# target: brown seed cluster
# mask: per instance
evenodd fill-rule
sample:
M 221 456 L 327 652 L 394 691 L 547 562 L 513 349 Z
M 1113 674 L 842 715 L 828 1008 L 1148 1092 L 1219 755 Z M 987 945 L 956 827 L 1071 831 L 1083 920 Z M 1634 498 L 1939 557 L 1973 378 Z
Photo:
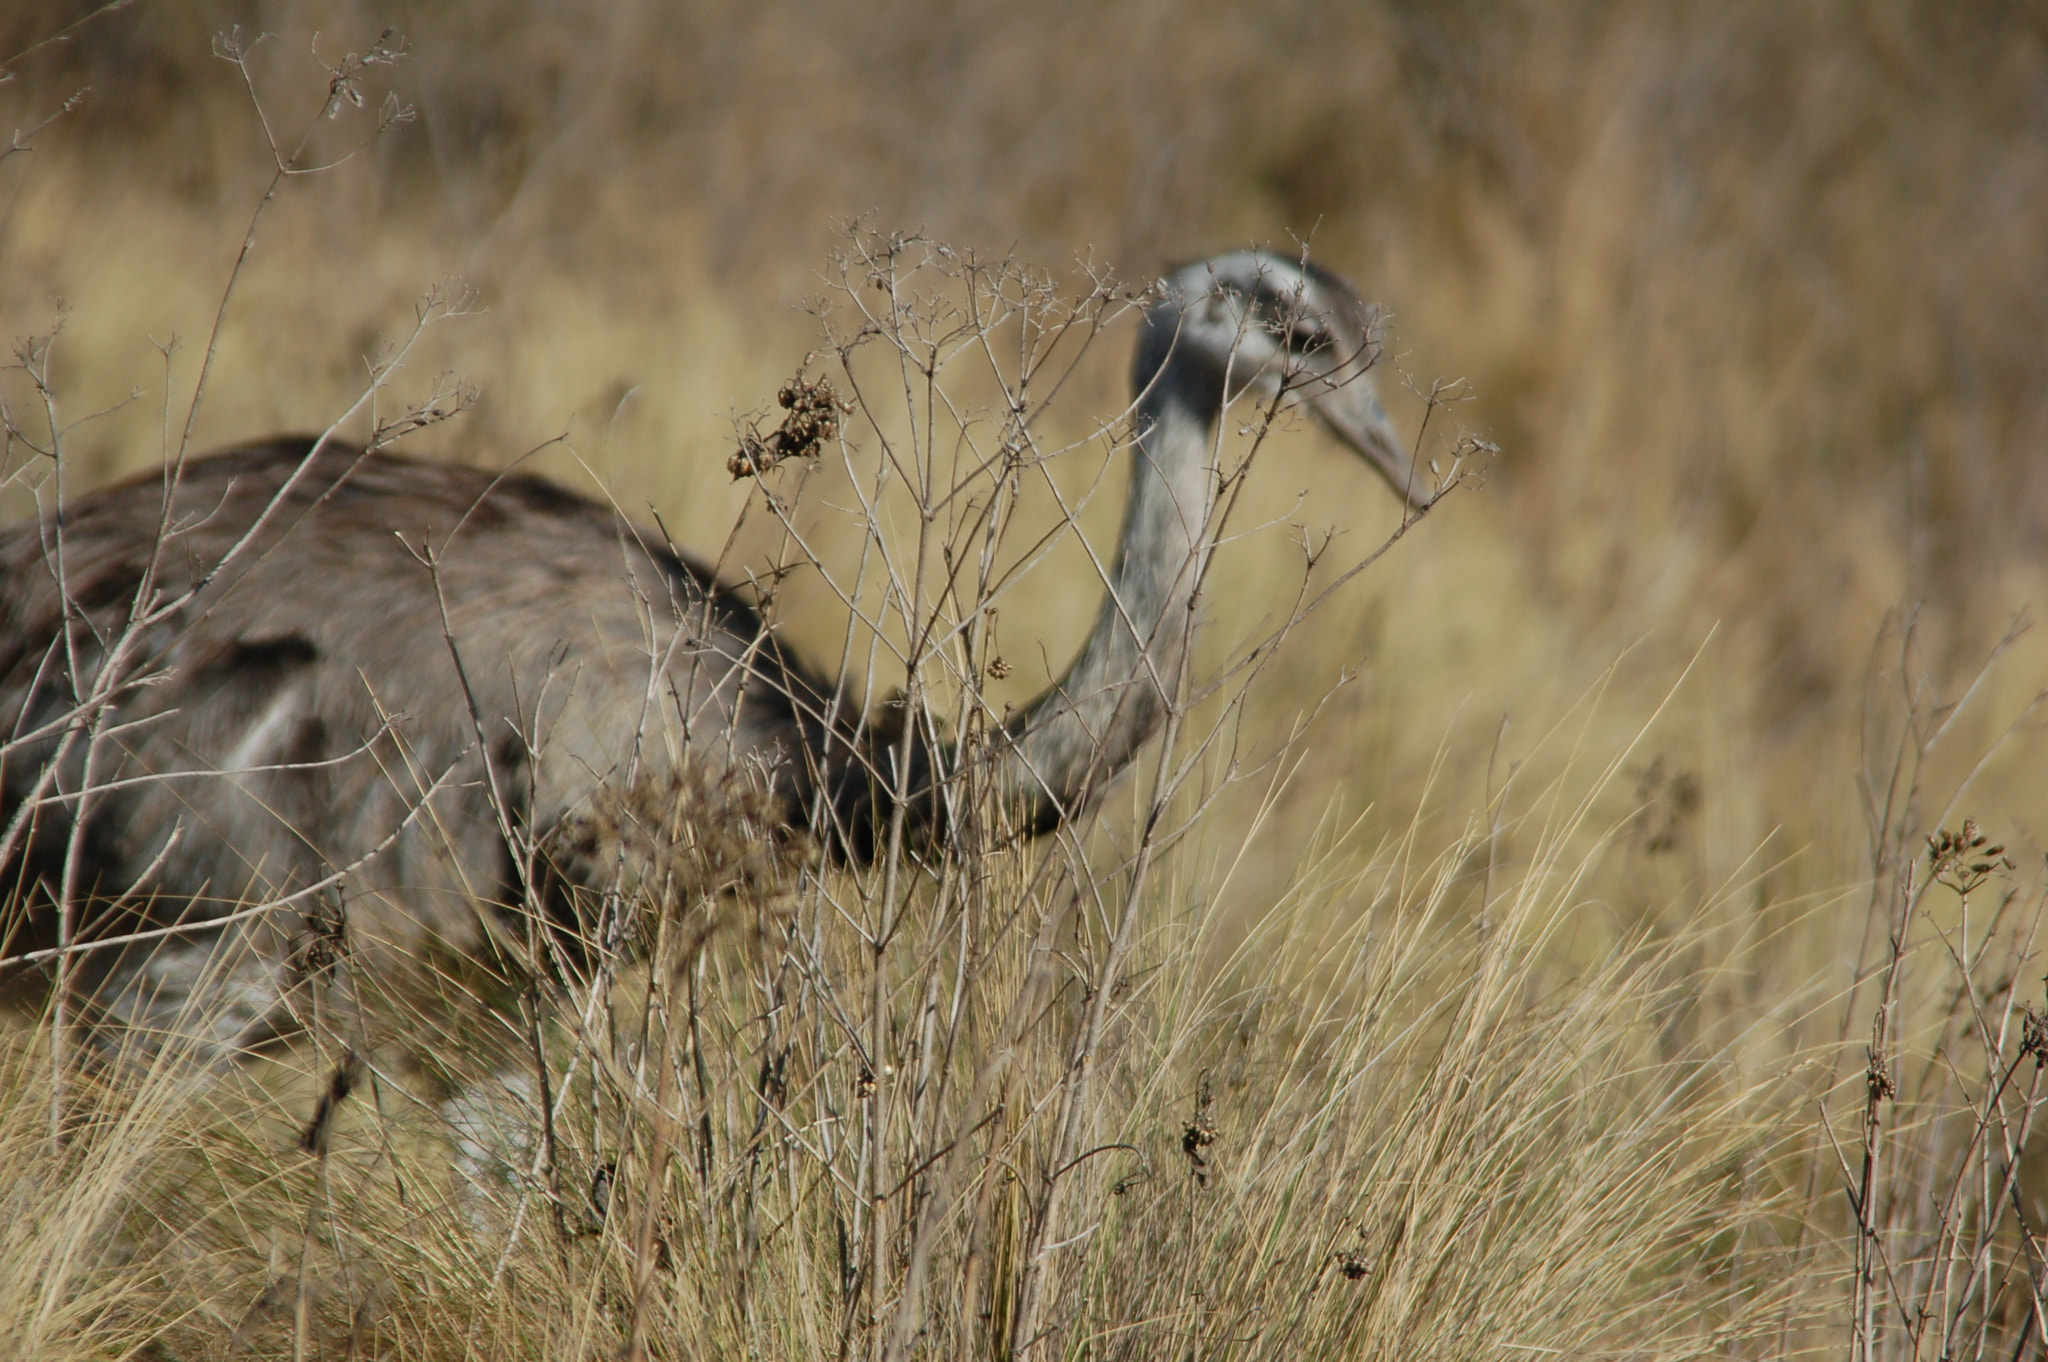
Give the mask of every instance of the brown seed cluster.
M 347 923 L 339 891 L 331 889 L 319 897 L 304 917 L 304 930 L 295 938 L 291 967 L 299 978 L 328 978 L 351 954 Z
M 1884 1051 L 1874 1048 L 1870 1052 L 1866 1077 L 1868 1101 L 1872 1106 L 1897 1097 L 1897 1083 L 1891 1072 L 1888 1059 Z
M 1370 1275 L 1374 1269 L 1373 1256 L 1366 1227 L 1362 1224 L 1357 1227 L 1358 1245 L 1337 1250 L 1330 1255 L 1341 1275 L 1348 1281 L 1357 1282 Z
M 800 373 L 779 389 L 776 402 L 788 413 L 775 430 L 765 435 L 751 428 L 741 433 L 740 445 L 728 461 L 728 469 L 734 479 L 762 475 L 787 459 L 816 457 L 840 431 L 840 417 L 853 409 L 825 379 L 808 380 Z
M 2038 1067 L 2048 1067 L 2048 1016 L 2037 1012 L 2030 1004 L 2025 1007 L 2020 1050 L 2022 1055 L 2033 1055 Z
M 1959 894 L 1971 893 L 1993 874 L 2012 871 L 2016 866 L 2002 845 L 1991 845 L 1973 819 L 1966 819 L 1960 831 L 1942 831 L 1928 837 L 1930 875 Z
M 1182 1147 L 1199 1186 L 1206 1186 L 1209 1164 L 1202 1151 L 1215 1143 L 1218 1133 L 1213 1113 L 1213 1098 L 1209 1074 L 1205 1071 L 1201 1078 L 1195 1115 L 1183 1128 Z

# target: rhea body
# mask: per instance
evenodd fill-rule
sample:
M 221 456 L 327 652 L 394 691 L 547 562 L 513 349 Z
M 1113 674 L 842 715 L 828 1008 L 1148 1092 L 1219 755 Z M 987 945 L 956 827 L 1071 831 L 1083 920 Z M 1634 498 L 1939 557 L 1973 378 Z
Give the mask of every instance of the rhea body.
M 0 529 L 0 839 L 4 888 L 44 926 L 3 951 L 18 954 L 69 900 L 78 937 L 186 928 L 90 955 L 84 983 L 106 1020 L 237 1043 L 262 1035 L 293 981 L 317 887 L 342 903 L 355 941 L 403 955 L 426 945 L 476 950 L 490 905 L 519 904 L 524 887 L 508 827 L 542 831 L 581 811 L 607 782 L 662 778 L 693 762 L 749 772 L 787 822 L 819 829 L 839 855 L 864 856 L 906 795 L 905 824 L 914 839 L 943 834 L 936 788 L 946 744 L 849 710 L 838 686 L 787 652 L 741 595 L 655 534 L 550 482 L 281 437 L 190 461 L 175 481 L 150 473 L 75 500 L 61 518 Z M 1232 399 L 1288 390 L 1415 507 L 1427 499 L 1365 372 L 1376 352 L 1372 312 L 1334 275 L 1249 250 L 1188 266 L 1164 280 L 1143 318 L 1132 370 L 1133 470 L 1116 561 L 1084 649 L 1056 683 L 1017 713 L 987 752 L 998 796 L 1039 833 L 1076 813 L 1158 728 L 1186 655 L 1217 485 L 1215 432 Z M 80 707 L 135 612 L 186 595 L 119 662 L 149 683 L 115 688 L 96 711 Z

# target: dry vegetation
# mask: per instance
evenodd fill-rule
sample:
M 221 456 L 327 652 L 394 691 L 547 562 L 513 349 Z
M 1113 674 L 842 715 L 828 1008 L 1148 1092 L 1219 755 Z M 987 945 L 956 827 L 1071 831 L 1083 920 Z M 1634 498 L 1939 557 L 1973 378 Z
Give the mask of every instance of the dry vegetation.
M 459 274 L 483 307 L 424 334 L 347 435 L 476 383 L 476 403 L 407 447 L 492 466 L 523 458 L 771 582 L 783 631 L 815 655 L 904 656 L 871 677 L 952 715 L 1036 692 L 1086 630 L 1098 579 L 1070 534 L 1003 601 L 990 659 L 910 649 L 922 622 L 974 613 L 871 566 L 880 546 L 953 535 L 960 449 L 1004 429 L 988 364 L 953 367 L 954 428 L 888 376 L 936 317 L 919 300 L 975 297 L 966 259 L 1104 260 L 1137 280 L 1181 257 L 1294 234 L 1392 308 L 1399 373 L 1465 378 L 1471 399 L 1432 412 L 1427 458 L 1480 431 L 1503 458 L 1257 661 L 1246 650 L 1400 523 L 1384 497 L 1284 420 L 1238 442 L 1251 466 L 1207 593 L 1201 694 L 1091 827 L 1034 849 L 989 840 L 924 869 L 752 865 L 663 817 L 642 832 L 643 962 L 581 980 L 514 968 L 449 978 L 494 1003 L 394 1020 L 430 1042 L 359 1044 L 322 1014 L 307 1044 L 215 1082 L 52 1073 L 47 1015 L 23 1008 L 0 1057 L 0 1352 L 27 1357 L 994 1356 L 2040 1356 L 2048 1191 L 2036 1137 L 2047 809 L 2034 707 L 2048 653 L 2015 619 L 2040 594 L 2048 367 L 2048 32 L 2030 7 L 1733 2 L 1008 6 L 582 3 L 537 7 L 145 2 L 119 9 L 36 2 L 0 13 L 0 54 L 15 53 L 1 103 L 0 324 L 21 347 L 0 396 L 32 436 L 52 393 L 74 492 L 178 448 L 330 423 L 354 406 L 424 289 Z M 760 412 L 825 334 L 803 302 L 879 296 L 824 267 L 854 216 L 948 241 L 840 376 L 875 398 L 823 461 L 733 480 L 734 412 Z M 1111 327 L 1029 433 L 1060 456 L 1010 511 L 1005 567 L 1067 516 L 1100 545 L 1117 510 L 1101 484 L 1128 333 Z M 56 489 L 51 462 L 10 439 L 0 505 L 10 521 Z M 991 275 L 1021 313 L 1091 292 L 1078 267 Z M 405 55 L 355 73 L 329 120 L 330 68 L 396 25 Z M 276 177 L 255 107 L 310 166 L 362 149 L 320 175 Z M 237 26 L 253 47 L 245 82 L 212 44 Z M 877 481 L 890 441 L 927 480 Z

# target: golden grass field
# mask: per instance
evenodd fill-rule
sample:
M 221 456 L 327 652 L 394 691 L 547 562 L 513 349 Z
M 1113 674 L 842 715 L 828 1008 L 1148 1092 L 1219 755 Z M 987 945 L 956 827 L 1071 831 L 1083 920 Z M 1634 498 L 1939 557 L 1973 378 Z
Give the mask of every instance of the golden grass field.
M 2048 581 L 2048 26 L 2033 6 L 1534 0 L 1184 6 L 569 0 L 547 5 L 32 1 L 0 13 L 0 125 L 26 149 L 0 158 L 0 332 L 42 337 L 67 439 L 67 494 L 158 462 L 191 416 L 194 448 L 333 422 L 434 284 L 459 277 L 477 306 L 430 329 L 382 402 L 403 407 L 454 374 L 480 396 L 407 448 L 499 468 L 521 458 L 713 552 L 752 494 L 725 471 L 736 419 L 761 410 L 821 339 L 811 314 L 852 221 L 1031 263 L 1073 289 L 1085 259 L 1140 285 L 1178 261 L 1249 243 L 1310 252 L 1392 313 L 1381 387 L 1411 432 L 1433 381 L 1461 382 L 1421 440 L 1426 459 L 1475 434 L 1499 455 L 1295 632 L 1248 692 L 1235 740 L 1273 767 L 1224 791 L 1147 877 L 1120 879 L 1153 786 L 1118 784 L 1086 846 L 992 854 L 971 923 L 1028 922 L 1088 960 L 1092 928 L 1059 921 L 1035 854 L 1142 918 L 1135 976 L 1083 1097 L 1062 1065 L 1078 1021 L 1010 1030 L 1031 990 L 1030 930 L 995 936 L 950 1115 L 904 1099 L 890 1165 L 960 1207 L 931 1221 L 833 1181 L 839 1164 L 797 1138 L 758 1179 L 759 944 L 688 959 L 697 1088 L 613 1139 L 638 1199 L 582 1236 L 518 1229 L 458 1187 L 424 1102 L 355 1103 L 328 1164 L 295 1143 L 329 1060 L 313 1046 L 209 1087 L 166 1073 L 91 1098 L 90 1134 L 52 1142 L 46 1031 L 28 987 L 0 1067 L 0 1353 L 31 1358 L 766 1356 L 2041 1356 L 2048 1164 L 2030 1151 L 2048 807 L 2041 715 L 2048 647 L 2023 624 Z M 1263 449 L 1205 603 L 1202 662 L 1214 674 L 1291 601 L 1308 541 L 1341 532 L 1323 578 L 1395 531 L 1399 508 L 1311 430 L 1286 424 Z M 783 635 L 812 656 L 837 657 L 849 610 L 824 579 L 851 570 L 871 526 L 844 511 L 855 472 L 825 464 L 797 512 L 819 560 L 777 592 Z M 1085 634 L 1098 585 L 1071 541 L 1003 609 L 1001 703 L 1043 688 Z M 1050 428 L 1076 441 L 1123 404 L 1128 325 L 1084 358 Z M 1031 1180 L 1066 1138 L 1021 1113 L 1086 1110 L 1092 1144 L 1142 1150 L 1147 1182 L 1107 1157 L 1042 1197 Z M 844 1056 L 821 1031 L 793 1039 L 792 1131 L 848 1105 Z M 2014 862 L 1979 885 L 1965 858 L 1930 866 L 1925 838 L 1970 816 Z M 408 45 L 323 122 L 331 65 L 391 26 Z M 848 997 L 912 1016 L 945 942 L 932 924 L 901 973 Z M 789 552 L 771 518 L 749 515 L 724 562 L 732 576 Z M 971 1145 L 999 1046 L 1014 1146 Z M 258 107 L 279 140 L 345 163 L 277 185 Z M 1865 1080 L 1873 1017 L 1887 995 L 1895 1096 Z M 37 465 L 10 442 L 0 512 L 26 517 Z M 1095 485 L 1110 446 L 1089 441 L 1054 476 L 1069 494 Z M 0 376 L 11 420 L 44 420 L 19 364 Z M 1098 545 L 1115 533 L 1117 474 L 1079 520 Z M 1023 543 L 1058 516 L 1043 492 L 1021 512 Z M 210 49 L 238 29 L 253 83 Z M 1045 1250 L 1053 1203 L 1075 1245 Z M 413 117 L 376 135 L 387 93 Z

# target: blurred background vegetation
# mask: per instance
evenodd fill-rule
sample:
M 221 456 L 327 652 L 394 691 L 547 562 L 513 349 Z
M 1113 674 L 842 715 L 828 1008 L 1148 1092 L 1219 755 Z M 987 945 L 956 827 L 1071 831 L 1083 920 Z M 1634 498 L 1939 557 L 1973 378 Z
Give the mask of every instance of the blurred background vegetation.
M 1887 612 L 1914 618 L 1918 682 L 1954 694 L 2039 589 L 2048 518 L 2048 20 L 2036 5 L 1748 0 L 1367 0 L 1239 4 L 570 0 L 506 4 L 348 0 L 26 0 L 0 13 L 0 127 L 31 127 L 88 93 L 0 169 L 0 330 L 12 338 L 63 323 L 55 374 L 73 415 L 143 396 L 74 433 L 83 478 L 104 480 L 160 458 L 166 400 L 179 424 L 229 270 L 271 171 L 262 131 L 237 69 L 210 52 L 216 33 L 272 34 L 251 60 L 257 98 L 280 130 L 318 111 L 330 63 L 396 29 L 409 55 L 364 79 L 372 107 L 390 90 L 417 118 L 331 174 L 283 188 L 225 320 L 218 373 L 197 420 L 200 445 L 328 423 L 423 289 L 450 273 L 475 284 L 486 311 L 436 335 L 411 384 L 447 368 L 482 386 L 478 407 L 418 444 L 443 456 L 503 465 L 540 445 L 539 466 L 660 514 L 680 543 L 716 547 L 743 499 L 724 473 L 734 414 L 762 407 L 818 335 L 801 306 L 848 217 L 1064 269 L 1085 256 L 1140 282 L 1178 260 L 1251 242 L 1311 251 L 1392 311 L 1389 387 L 1463 377 L 1474 395 L 1451 418 L 1502 446 L 1485 490 L 1449 506 L 1299 637 L 1253 736 L 1278 736 L 1349 667 L 1362 672 L 1321 714 L 1256 885 L 1283 879 L 1330 810 L 1388 832 L 1435 808 L 1446 836 L 1488 806 L 1513 830 L 1511 773 L 1556 769 L 1582 732 L 1609 753 L 1666 704 L 1610 795 L 1629 869 L 1609 905 L 1624 921 L 1710 900 L 1732 904 L 1731 988 L 1767 991 L 1782 951 L 1741 955 L 1869 872 L 1860 772 L 1880 769 L 1896 736 L 1901 656 Z M 1274 608 L 1299 558 L 1289 526 L 1345 529 L 1360 552 L 1396 522 L 1384 494 L 1308 431 L 1288 438 L 1256 479 L 1258 517 L 1279 523 L 1241 546 L 1211 596 L 1212 633 L 1235 638 Z M 1092 615 L 1095 588 L 1072 555 L 1002 621 L 1020 695 L 1060 670 Z M 1943 792 L 1983 757 L 2048 676 L 2048 653 L 2029 637 L 2008 650 L 1944 749 Z M 2025 726 L 1979 772 L 1966 804 L 2015 848 L 2041 848 L 2048 804 Z M 792 636 L 833 657 L 844 608 L 795 580 L 783 599 Z M 1104 354 L 1087 408 L 1120 405 L 1122 359 Z M 1858 934 L 1829 913 L 1800 977 Z M 1396 390 L 1394 415 L 1414 430 L 1422 404 Z M 168 380 L 153 343 L 179 336 Z

